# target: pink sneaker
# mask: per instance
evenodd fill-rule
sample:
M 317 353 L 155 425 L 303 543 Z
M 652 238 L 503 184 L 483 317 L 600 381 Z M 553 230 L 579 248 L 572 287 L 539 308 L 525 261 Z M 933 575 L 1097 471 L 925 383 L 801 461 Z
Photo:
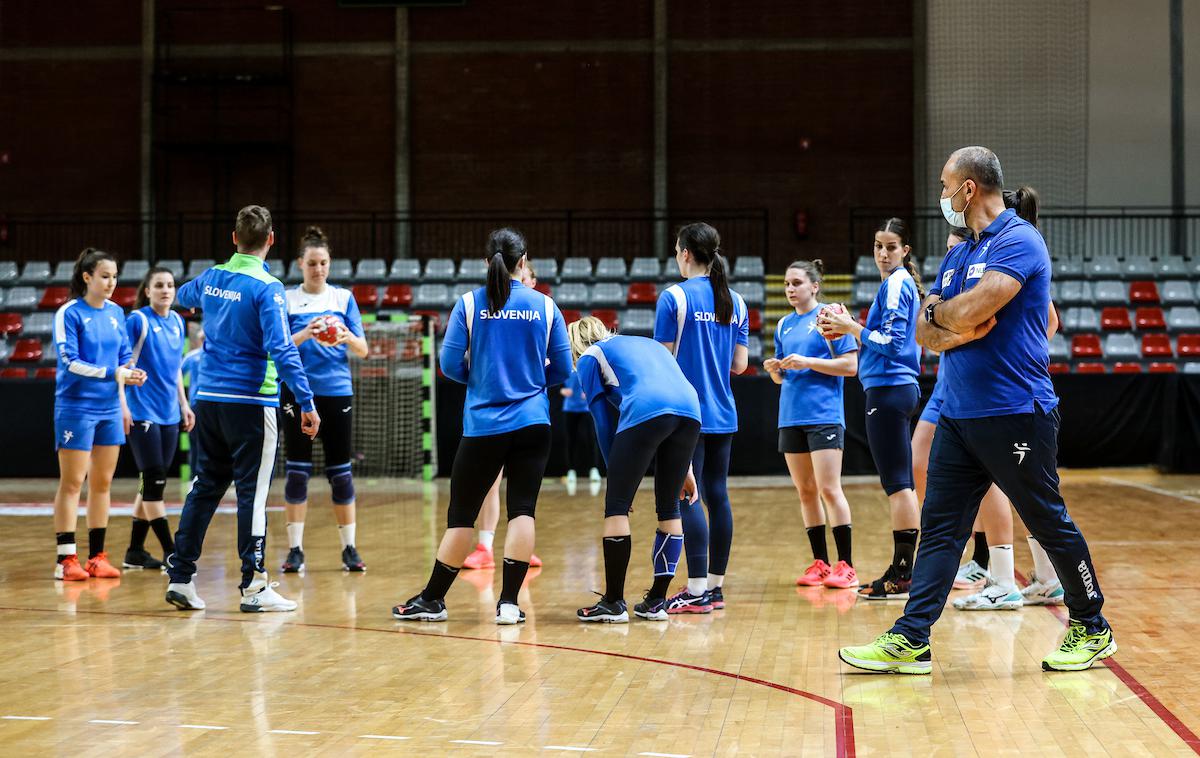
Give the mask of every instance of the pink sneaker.
M 532 554 L 528 565 L 532 568 L 542 567 L 543 563 L 541 559 L 536 554 Z
M 829 575 L 824 578 L 823 583 L 824 587 L 838 589 L 857 588 L 859 583 L 855 569 L 844 561 L 839 561 L 833 568 Z
M 830 575 L 831 569 L 829 565 L 820 559 L 816 559 L 806 570 L 803 575 L 796 580 L 796 585 L 801 586 L 820 586 L 826 577 Z
M 479 570 L 482 569 L 493 569 L 495 566 L 493 551 L 487 548 L 481 543 L 476 546 L 474 551 L 464 561 L 463 568 Z

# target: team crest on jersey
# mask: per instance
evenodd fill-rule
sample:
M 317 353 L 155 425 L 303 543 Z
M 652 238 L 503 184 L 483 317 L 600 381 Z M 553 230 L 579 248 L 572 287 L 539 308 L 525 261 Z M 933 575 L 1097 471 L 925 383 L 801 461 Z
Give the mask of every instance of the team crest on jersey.
M 112 316 L 110 316 L 110 322 L 115 330 L 120 328 L 120 326 L 116 318 Z
M 953 275 L 956 269 L 949 269 L 945 271 L 942 277 L 942 288 L 948 288 L 953 279 Z

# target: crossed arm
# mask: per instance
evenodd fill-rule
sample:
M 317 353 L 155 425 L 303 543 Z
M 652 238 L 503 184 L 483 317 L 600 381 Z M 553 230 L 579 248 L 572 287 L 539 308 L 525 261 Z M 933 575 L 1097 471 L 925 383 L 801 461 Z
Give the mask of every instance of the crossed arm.
M 975 287 L 947 301 L 943 301 L 939 295 L 929 295 L 923 304 L 922 311 L 931 304 L 937 303 L 934 313 L 936 324 L 931 324 L 922 316 L 918 322 L 916 336 L 918 343 L 928 349 L 941 352 L 984 337 L 995 326 L 995 314 L 1020 291 L 1022 284 L 1010 275 L 997 271 L 986 271 Z

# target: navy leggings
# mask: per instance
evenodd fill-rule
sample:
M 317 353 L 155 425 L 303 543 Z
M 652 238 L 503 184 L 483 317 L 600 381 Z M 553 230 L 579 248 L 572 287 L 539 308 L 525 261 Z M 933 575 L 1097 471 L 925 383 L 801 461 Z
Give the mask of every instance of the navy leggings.
M 727 483 L 733 434 L 705 434 L 701 433 L 691 462 L 700 492 L 700 500 L 693 504 L 682 502 L 681 509 L 689 578 L 702 578 L 711 573 L 724 576 L 727 570 L 733 534 L 733 518 Z M 708 524 L 701 506 L 702 502 L 708 511 Z
M 884 491 L 889 496 L 903 490 L 915 488 L 913 477 L 910 420 L 917 410 L 920 399 L 919 387 L 914 384 L 871 388 L 866 390 L 866 429 L 869 447 Z
M 128 436 L 128 442 L 139 471 L 144 472 L 151 470 L 168 470 L 174 462 L 179 438 L 179 424 L 158 424 L 151 421 L 135 421 Z

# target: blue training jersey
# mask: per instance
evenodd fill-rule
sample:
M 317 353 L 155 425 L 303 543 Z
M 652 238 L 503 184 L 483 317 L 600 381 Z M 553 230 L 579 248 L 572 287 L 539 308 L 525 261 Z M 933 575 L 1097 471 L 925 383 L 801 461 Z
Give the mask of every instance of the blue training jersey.
M 674 415 L 701 421 L 701 407 L 698 394 L 684 375 L 679 365 L 661 344 L 646 337 L 615 335 L 590 346 L 579 359 L 576 368 L 581 388 L 588 398 L 588 406 L 594 418 L 598 443 L 606 461 L 615 435 L 646 421 L 664 415 Z
M 180 423 L 181 415 L 177 389 L 182 360 L 186 329 L 182 317 L 171 310 L 164 319 L 149 306 L 131 312 L 124 323 L 131 344 L 135 367 L 147 372 L 147 380 L 141 387 L 127 386 L 126 391 L 127 404 L 134 420 L 151 422 L 163 425 Z
M 196 348 L 187 352 L 183 357 L 181 368 L 188 394 L 189 403 L 194 404 L 199 383 L 199 370 L 202 354 L 202 348 Z
M 743 298 L 731 289 L 733 315 L 730 324 L 719 324 L 716 319 L 713 292 L 708 276 L 699 276 L 668 287 L 660 296 L 657 303 L 654 339 L 659 342 L 673 344 L 675 356 L 684 374 L 695 389 L 700 400 L 702 417 L 702 433 L 721 434 L 737 432 L 738 418 L 730 383 L 730 375 L 736 345 L 748 345 L 748 312 Z
M 55 410 L 98 416 L 120 412 L 120 404 L 114 370 L 130 361 L 132 353 L 124 325 L 124 311 L 112 301 L 105 301 L 100 308 L 93 308 L 81 298 L 70 300 L 57 310 L 54 321 L 54 339 L 58 355 L 56 379 Z
M 463 435 L 467 437 L 492 436 L 535 425 L 550 423 L 547 387 L 565 382 L 571 370 L 571 358 L 565 323 L 557 305 L 548 297 L 514 280 L 505 307 L 495 313 L 489 312 L 485 286 L 464 294 L 456 303 L 450 317 L 441 352 L 442 371 L 449 379 L 468 385 L 463 418 Z
M 783 382 L 781 386 L 778 421 L 779 427 L 824 425 L 833 424 L 845 426 L 843 395 L 844 378 L 832 376 L 809 369 L 783 371 Z M 859 350 L 857 342 L 852 336 L 842 335 L 832 342 L 825 340 L 817 329 L 816 322 L 821 305 L 817 305 L 805 314 L 790 313 L 780 320 L 774 334 L 775 358 L 780 359 L 792 354 L 815 358 L 830 359 Z
M 948 253 L 930 292 L 948 300 L 973 288 L 987 271 L 998 271 L 1015 279 L 1023 285 L 1016 295 L 995 314 L 997 324 L 984 338 L 944 351 L 939 370 L 939 384 L 946 384 L 941 415 L 956 419 L 1031 413 L 1038 407 L 1047 412 L 1059 404 L 1048 369 L 1049 363 L 1047 329 L 1052 268 L 1048 251 L 1040 232 L 1010 209 L 1003 212 L 973 241 L 963 242 Z
M 581 388 L 577 371 L 573 371 L 564 386 L 568 389 L 572 391 L 572 394 L 563 398 L 563 404 L 562 408 L 564 412 L 573 413 L 588 413 L 588 404 L 586 395 Z
M 293 334 L 305 327 L 316 316 L 332 316 L 339 319 L 355 336 L 363 337 L 364 333 L 360 311 L 350 290 L 328 284 L 323 292 L 315 295 L 307 293 L 300 286 L 287 290 L 286 296 L 290 328 Z M 323 345 L 312 338 L 299 345 L 300 355 L 313 393 L 317 396 L 345 397 L 353 394 L 351 375 L 348 359 L 348 346 L 344 344 L 333 347 Z
M 304 411 L 314 411 L 313 396 L 297 349 L 292 341 L 287 318 L 285 292 L 281 283 L 267 272 L 265 263 L 256 256 L 236 252 L 227 263 L 213 267 L 178 289 L 177 302 L 184 308 L 203 308 L 205 337 L 197 400 L 278 406 L 280 376 L 286 382 Z
M 921 349 L 915 338 L 917 320 L 921 304 L 916 284 L 905 267 L 898 267 L 883 281 L 868 314 L 865 328 L 861 334 L 862 351 L 860 355 L 859 376 L 864 389 L 918 384 Z

